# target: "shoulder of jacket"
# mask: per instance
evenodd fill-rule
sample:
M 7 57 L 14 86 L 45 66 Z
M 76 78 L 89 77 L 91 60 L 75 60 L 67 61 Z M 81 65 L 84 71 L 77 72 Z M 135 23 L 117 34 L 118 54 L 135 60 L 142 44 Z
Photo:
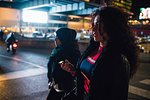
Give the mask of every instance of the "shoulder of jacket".
M 122 54 L 121 53 L 122 63 L 124 65 L 125 69 L 128 74 L 129 77 L 130 74 L 130 64 L 127 58 L 127 57 Z
M 126 56 L 122 54 L 121 55 L 121 56 L 123 63 L 127 64 L 128 66 L 129 64 L 129 62 Z

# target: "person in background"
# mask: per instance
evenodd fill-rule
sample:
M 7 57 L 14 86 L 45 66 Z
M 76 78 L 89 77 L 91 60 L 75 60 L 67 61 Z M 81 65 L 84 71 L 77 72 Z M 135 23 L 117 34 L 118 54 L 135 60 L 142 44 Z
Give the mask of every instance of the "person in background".
M 4 33 L 2 29 L 0 29 L 0 38 L 2 41 L 4 34 Z
M 13 32 L 12 32 L 8 34 L 5 40 L 5 41 L 7 44 L 7 51 L 9 51 L 9 48 L 10 44 L 14 43 L 15 41 L 16 43 L 16 39 Z
M 94 42 L 91 42 L 91 43 L 84 53 L 83 53 L 74 70 L 71 70 L 71 63 L 69 60 L 65 60 L 65 64 L 61 64 L 62 69 L 66 70 L 68 72 L 73 75 L 72 76 L 76 77 L 76 93 L 78 100 L 127 100 L 128 98 L 128 94 L 129 80 L 132 78 L 136 71 L 138 66 L 138 51 L 135 37 L 127 23 L 127 19 L 124 12 L 118 8 L 117 8 L 109 6 L 107 7 L 102 7 L 92 12 L 92 31 Z
M 52 52 L 49 59 L 48 66 L 48 72 L 47 77 L 48 75 L 48 82 L 51 83 L 54 81 L 56 83 L 53 86 L 55 90 L 62 92 L 58 95 L 54 97 L 54 95 L 52 96 L 50 92 L 47 98 L 47 100 L 61 100 L 61 97 L 66 93 L 74 88 L 74 77 L 72 77 L 70 73 L 63 70 L 60 65 L 59 62 L 61 61 L 65 61 L 65 59 L 68 59 L 72 64 L 76 65 L 77 61 L 81 54 L 80 55 L 79 47 L 77 41 L 78 40 L 75 40 L 77 34 L 75 30 L 67 28 L 61 28 L 57 30 L 56 33 L 55 41 L 56 47 Z M 49 85 L 51 85 L 50 83 Z

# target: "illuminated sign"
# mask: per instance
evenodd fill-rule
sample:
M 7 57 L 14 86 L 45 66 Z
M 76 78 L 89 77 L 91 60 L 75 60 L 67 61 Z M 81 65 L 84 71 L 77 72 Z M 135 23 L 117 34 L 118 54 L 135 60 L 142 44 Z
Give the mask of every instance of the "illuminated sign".
M 132 4 L 132 0 L 112 0 L 111 3 L 111 5 L 116 6 L 124 10 L 125 12 L 130 13 L 132 13 L 130 11 Z
M 82 1 L 89 2 L 90 2 L 90 0 L 84 0 Z
M 40 11 L 30 10 L 23 10 L 23 16 L 22 14 L 23 18 L 23 21 L 26 22 L 40 23 L 47 23 L 48 17 L 48 16 L 47 12 Z
M 81 0 L 79 1 L 89 2 L 92 0 Z
M 106 1 L 107 5 L 110 5 L 121 8 L 122 9 L 126 12 L 130 14 L 133 14 L 130 12 L 132 4 L 132 0 L 82 0 L 82 1 L 89 2 L 96 4 L 103 5 L 105 1 Z
M 150 19 L 150 8 L 140 8 L 140 12 L 139 19 Z

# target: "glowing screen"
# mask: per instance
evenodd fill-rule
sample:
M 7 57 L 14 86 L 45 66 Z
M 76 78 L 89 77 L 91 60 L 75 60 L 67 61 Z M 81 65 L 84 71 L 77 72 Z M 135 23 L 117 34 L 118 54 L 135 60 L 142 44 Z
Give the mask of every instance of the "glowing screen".
M 48 17 L 48 16 L 47 12 L 40 11 L 30 10 L 23 10 L 22 17 L 23 15 L 23 21 L 26 22 L 40 23 L 47 23 Z
M 139 19 L 150 19 L 150 8 L 140 8 L 140 12 Z

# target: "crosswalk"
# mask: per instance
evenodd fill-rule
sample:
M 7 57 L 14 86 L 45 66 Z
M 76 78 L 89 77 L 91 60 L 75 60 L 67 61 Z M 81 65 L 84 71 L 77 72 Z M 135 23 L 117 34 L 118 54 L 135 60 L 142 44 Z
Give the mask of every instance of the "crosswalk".
M 0 57 L 1 57 L 13 60 L 23 63 L 30 65 L 35 67 L 35 68 L 24 70 L 12 72 L 3 74 L 0 75 L 0 83 L 2 81 L 15 79 L 19 78 L 28 77 L 39 75 L 47 73 L 47 69 L 44 67 L 37 64 L 36 64 L 26 61 L 16 58 L 7 56 L 5 55 L 1 55 L 0 53 Z
M 32 68 L 34 69 L 29 69 L 21 71 L 17 71 L 4 74 L 0 75 L 0 82 L 3 81 L 15 79 L 20 78 L 28 77 L 35 76 L 43 74 L 46 74 L 47 73 L 47 69 L 45 68 Z
M 139 87 L 137 87 L 130 85 L 129 88 L 129 93 L 136 94 L 134 95 L 140 96 L 145 98 L 150 99 L 150 90 L 143 89 Z M 138 84 L 141 84 L 146 85 L 150 87 L 150 79 L 146 79 L 138 82 L 140 83 Z
M 46 78 L 47 70 L 45 67 L 29 62 L 19 59 L 11 57 L 10 57 L 3 55 L 0 54 L 0 58 L 1 57 L 14 60 L 19 62 L 28 64 L 34 66 L 35 68 L 23 70 L 19 71 L 11 72 L 3 74 L 0 74 L 0 82 L 10 80 L 22 78 L 35 76 L 39 75 L 43 75 L 44 74 Z M 133 84 L 129 86 L 129 93 L 145 98 L 148 100 L 148 99 L 150 100 L 150 79 L 146 79 L 142 80 L 135 84 L 141 84 L 141 87 L 137 86 L 134 86 Z M 143 89 L 142 87 L 143 85 L 147 87 L 149 88 L 145 88 Z
M 35 69 L 30 69 L 26 70 L 13 72 L 1 75 L 0 76 L 0 82 L 3 81 L 15 79 L 20 78 L 29 77 L 39 75 L 48 73 L 46 72 L 48 71 L 44 68 L 33 68 Z M 143 89 L 140 87 L 138 87 L 131 85 L 129 87 L 129 93 L 131 93 L 135 95 L 140 96 L 145 98 L 150 99 L 150 90 Z M 150 79 L 146 79 L 138 82 L 140 83 L 138 84 L 141 84 L 146 85 L 150 87 Z
M 146 79 L 139 82 L 145 84 L 147 85 L 150 85 L 150 79 Z

